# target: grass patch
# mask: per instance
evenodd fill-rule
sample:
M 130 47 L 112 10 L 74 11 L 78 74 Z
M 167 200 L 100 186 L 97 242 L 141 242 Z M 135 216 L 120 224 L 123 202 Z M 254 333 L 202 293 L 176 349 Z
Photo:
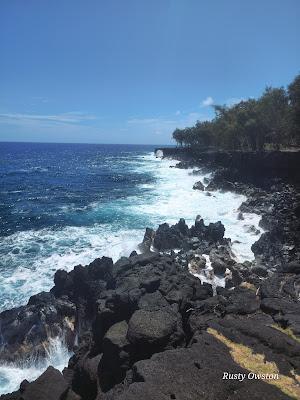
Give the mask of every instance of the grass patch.
M 251 290 L 255 292 L 257 291 L 257 289 L 254 284 L 244 281 L 244 283 L 243 281 L 240 285 L 241 288 L 245 288 Z
M 291 374 L 295 377 L 291 377 L 280 374 L 277 366 L 275 362 L 270 362 L 265 360 L 265 356 L 263 354 L 253 353 L 252 349 L 244 345 L 232 341 L 216 330 L 212 328 L 208 328 L 206 331 L 227 346 L 234 361 L 243 368 L 249 371 L 260 375 L 275 374 L 279 375 L 279 379 L 265 379 L 264 382 L 274 386 L 281 390 L 285 394 L 295 399 L 300 399 L 300 376 L 291 371 Z
M 299 343 L 300 343 L 300 337 L 297 337 L 293 332 L 291 328 L 287 327 L 288 328 L 282 328 L 280 325 L 274 324 L 268 326 L 275 329 L 279 331 L 293 339 Z

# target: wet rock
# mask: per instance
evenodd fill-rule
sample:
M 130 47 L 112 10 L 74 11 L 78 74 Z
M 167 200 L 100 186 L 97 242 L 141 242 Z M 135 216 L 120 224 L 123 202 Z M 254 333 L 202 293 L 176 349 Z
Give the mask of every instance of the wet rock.
M 218 246 L 217 250 L 215 248 L 211 250 L 209 255 L 210 257 L 211 264 L 214 270 L 214 273 L 218 275 L 224 275 L 225 272 L 227 268 L 231 266 L 235 263 L 233 259 L 231 257 L 229 251 L 226 246 Z
M 237 219 L 240 220 L 244 220 L 244 217 L 242 212 L 240 211 L 238 214 Z
M 33 382 L 28 384 L 23 391 L 21 397 L 24 400 L 60 400 L 66 395 L 68 390 L 68 386 L 61 373 L 57 370 L 52 367 L 48 367 L 48 368 L 37 380 Z
M 207 230 L 208 237 L 215 242 L 220 241 L 223 239 L 225 231 L 225 228 L 223 224 L 219 221 L 215 223 L 210 223 Z
M 260 234 L 260 230 L 255 227 L 254 225 L 250 225 L 249 227 L 248 225 L 247 232 L 249 233 L 253 233 L 254 235 L 258 235 Z
M 152 245 L 155 234 L 155 231 L 152 229 L 147 227 L 146 229 L 142 243 L 142 249 L 145 251 L 150 250 L 150 248 Z
M 75 338 L 74 325 L 76 314 L 76 308 L 74 304 L 66 299 L 56 299 L 51 293 L 42 293 L 30 298 L 28 305 L 5 311 L 0 314 L 1 333 L 0 340 L 0 356 L 2 360 L 13 361 L 25 359 L 29 357 L 42 357 L 46 355 L 46 349 L 45 344 L 47 344 L 49 337 L 56 337 L 64 334 L 67 343 L 71 348 Z
M 204 191 L 205 189 L 205 188 L 202 182 L 200 181 L 196 182 L 193 186 L 193 189 L 196 190 Z
M 206 259 L 204 256 L 196 255 L 190 260 L 189 265 L 189 271 L 193 274 L 197 274 L 201 273 L 206 266 Z

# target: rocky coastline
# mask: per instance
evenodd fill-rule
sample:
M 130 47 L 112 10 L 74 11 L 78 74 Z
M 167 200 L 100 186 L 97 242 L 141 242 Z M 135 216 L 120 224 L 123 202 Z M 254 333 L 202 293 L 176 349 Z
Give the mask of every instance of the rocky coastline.
M 268 159 L 271 168 L 251 167 L 260 156 L 254 155 L 249 164 L 243 156 L 197 155 L 163 149 L 164 155 L 178 159 L 177 168 L 193 168 L 196 175 L 199 169 L 208 168 L 214 171 L 210 182 L 201 182 L 193 189 L 206 191 L 209 197 L 215 190 L 232 191 L 245 194 L 247 199 L 240 207 L 239 219 L 246 212 L 256 212 L 262 216 L 261 225 L 265 231 L 252 247 L 255 259 L 251 262 L 238 263 L 231 252 L 231 242 L 221 221 L 205 225 L 200 215 L 189 228 L 183 219 L 173 226 L 162 224 L 155 231 L 147 227 L 141 248 L 141 255 L 134 252 L 128 257 L 123 257 L 115 263 L 104 256 L 86 266 L 77 265 L 70 273 L 60 270 L 55 273 L 54 286 L 50 292 L 43 292 L 31 297 L 27 305 L 2 312 L 0 316 L 0 358 L 8 363 L 35 357 L 43 357 L 47 351 L 49 338 L 60 336 L 73 354 L 62 374 L 51 366 L 34 382 L 23 381 L 19 390 L 11 394 L 0 396 L 1 400 L 128 400 L 145 398 L 150 400 L 247 399 L 300 399 L 300 221 L 300 207 L 299 176 L 294 161 L 277 165 L 278 155 Z M 212 273 L 223 281 L 222 287 L 208 282 L 211 277 Z M 207 259 L 202 255 L 208 255 L 211 267 L 207 269 Z

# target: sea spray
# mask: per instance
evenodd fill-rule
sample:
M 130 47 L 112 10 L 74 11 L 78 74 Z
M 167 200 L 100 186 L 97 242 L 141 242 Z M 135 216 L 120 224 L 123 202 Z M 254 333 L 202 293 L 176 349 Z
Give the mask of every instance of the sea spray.
M 15 181 L 21 182 L 29 176 L 22 171 L 7 175 L 7 188 L 2 188 L 12 205 L 20 205 L 25 197 L 38 215 L 28 216 L 28 205 L 24 204 L 16 223 L 14 217 L 18 213 L 8 215 L 13 227 L 20 226 L 15 232 L 0 239 L 0 285 L 2 290 L 0 296 L 0 306 L 3 310 L 26 303 L 30 296 L 44 290 L 49 290 L 53 285 L 53 277 L 56 270 L 61 268 L 70 271 L 77 264 L 87 264 L 96 258 L 104 255 L 112 257 L 115 261 L 122 255 L 128 256 L 142 240 L 146 226 L 156 229 L 159 224 L 166 222 L 173 224 L 184 217 L 189 225 L 193 224 L 196 216 L 200 214 L 206 223 L 222 221 L 226 229 L 225 236 L 232 238 L 232 248 L 237 261 L 250 260 L 254 258 L 250 247 L 259 237 L 257 231 L 260 218 L 257 214 L 244 214 L 244 220 L 238 220 L 238 209 L 245 197 L 234 193 L 215 191 L 208 197 L 206 192 L 191 189 L 195 182 L 199 180 L 203 182 L 211 177 L 209 173 L 193 174 L 191 169 L 180 169 L 174 168 L 176 161 L 156 158 L 152 153 L 141 151 L 115 153 L 105 155 L 99 154 L 99 147 L 95 146 L 89 147 L 87 157 L 83 146 L 67 147 L 62 159 L 51 152 L 51 157 L 44 156 L 49 168 L 35 170 L 33 164 L 30 175 L 30 193 L 24 193 L 24 188 L 19 189 L 13 186 Z M 30 360 L 21 364 L 0 364 L 0 392 L 5 393 L 16 389 L 23 379 L 35 380 L 50 364 L 59 369 L 67 365 L 70 355 L 62 339 L 56 338 L 51 341 L 46 359 Z M 65 183 L 61 179 L 55 187 L 50 188 L 52 182 L 58 179 L 59 174 L 65 176 Z M 43 195 L 39 194 L 42 181 Z M 103 182 L 102 176 L 105 176 L 106 186 Z M 37 162 L 33 156 L 31 163 Z M 7 167 L 13 170 L 14 165 Z M 255 229 L 248 229 L 253 225 Z
M 46 357 L 40 358 L 33 357 L 27 360 L 13 363 L 0 363 L 0 394 L 9 393 L 18 389 L 21 382 L 25 379 L 29 381 L 33 381 L 45 371 L 50 365 L 61 371 L 68 365 L 68 361 L 72 354 L 70 352 L 67 347 L 63 336 L 57 336 L 57 337 L 49 339 L 49 345 L 46 350 Z
M 241 262 L 253 259 L 251 245 L 260 237 L 257 233 L 260 215 L 244 213 L 244 220 L 238 220 L 238 208 L 246 198 L 235 193 L 214 191 L 209 198 L 206 192 L 191 189 L 195 182 L 209 180 L 211 173 L 193 174 L 191 169 L 183 169 L 173 168 L 178 161 L 157 158 L 151 153 L 122 157 L 121 167 L 125 165 L 129 175 L 138 181 L 134 194 L 119 197 L 109 202 L 101 200 L 90 203 L 79 213 L 81 223 L 86 223 L 86 226 L 49 227 L 38 230 L 32 229 L 15 233 L 2 239 L 0 243 L 0 283 L 2 290 L 0 297 L 0 311 L 23 304 L 28 300 L 30 296 L 44 290 L 49 290 L 53 284 L 53 275 L 57 269 L 71 270 L 74 266 L 80 264 L 84 265 L 103 255 L 111 257 L 116 261 L 120 256 L 128 256 L 142 240 L 146 226 L 156 229 L 159 224 L 166 222 L 173 224 L 183 217 L 190 226 L 199 213 L 206 224 L 220 220 L 225 226 L 225 236 L 232 238 L 232 249 L 237 261 Z M 106 220 L 110 218 L 110 223 L 100 223 L 88 224 L 91 219 Z M 65 213 L 75 213 L 71 205 L 65 209 Z M 113 167 L 118 171 L 117 160 Z M 30 279 L 33 273 L 35 280 Z

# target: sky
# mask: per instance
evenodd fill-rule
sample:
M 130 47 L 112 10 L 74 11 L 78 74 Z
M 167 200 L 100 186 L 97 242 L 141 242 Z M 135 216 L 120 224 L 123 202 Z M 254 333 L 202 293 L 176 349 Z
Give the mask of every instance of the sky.
M 295 0 L 125 0 L 0 0 L 0 141 L 74 142 L 103 143 L 170 144 L 173 129 L 193 125 L 196 121 L 213 118 L 213 104 L 231 104 L 250 97 L 258 97 L 267 85 L 286 86 L 300 71 L 300 0 Z

